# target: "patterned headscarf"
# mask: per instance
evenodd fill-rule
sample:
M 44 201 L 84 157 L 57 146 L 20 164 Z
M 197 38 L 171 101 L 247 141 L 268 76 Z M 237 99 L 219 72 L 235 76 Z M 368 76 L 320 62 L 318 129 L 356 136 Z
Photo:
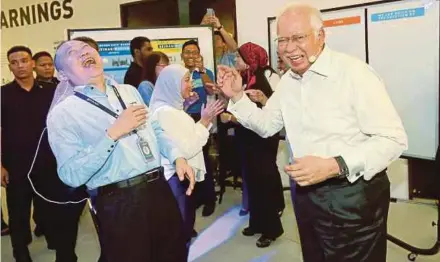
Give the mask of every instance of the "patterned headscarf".
M 269 59 L 266 50 L 262 47 L 256 44 L 249 42 L 239 46 L 238 51 L 240 55 L 244 61 L 249 67 L 244 73 L 243 71 L 243 76 L 247 78 L 248 83 L 247 84 L 247 89 L 251 88 L 255 83 L 256 81 L 256 77 L 255 75 L 257 70 L 262 71 L 269 68 L 268 63 Z

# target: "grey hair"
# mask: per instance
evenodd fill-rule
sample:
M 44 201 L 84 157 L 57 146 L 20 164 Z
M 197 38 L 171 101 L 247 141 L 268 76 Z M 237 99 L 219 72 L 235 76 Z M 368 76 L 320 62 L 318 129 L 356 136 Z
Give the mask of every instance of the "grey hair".
M 316 8 L 310 5 L 302 3 L 289 3 L 288 5 L 284 7 L 277 17 L 277 23 L 278 25 L 278 20 L 282 15 L 295 10 L 300 9 L 304 9 L 308 10 L 310 18 L 310 22 L 312 27 L 316 37 L 317 35 L 318 37 L 319 32 L 323 27 L 323 21 L 321 12 Z

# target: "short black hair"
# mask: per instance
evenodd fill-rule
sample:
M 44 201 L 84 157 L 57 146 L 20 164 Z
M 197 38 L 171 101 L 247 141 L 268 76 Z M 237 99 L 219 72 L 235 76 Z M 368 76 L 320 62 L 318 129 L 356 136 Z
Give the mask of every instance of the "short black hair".
M 221 31 L 216 31 L 215 30 L 214 35 L 220 36 L 223 42 L 225 42 L 225 38 L 223 36 L 220 32 Z
M 186 46 L 193 45 L 195 45 L 200 52 L 200 48 L 198 42 L 195 40 L 188 40 L 190 41 L 186 41 L 182 46 L 182 53 L 183 51 L 184 50 Z
M 32 58 L 32 52 L 28 47 L 19 45 L 20 46 L 14 46 L 10 48 L 7 52 L 7 57 L 9 61 L 9 56 L 13 53 L 20 52 L 24 52 L 28 53 Z
M 53 59 L 50 53 L 49 53 L 45 51 L 40 51 L 42 52 L 37 52 L 37 53 L 33 55 L 32 59 L 35 61 L 37 61 L 39 58 L 44 57 L 51 57 L 49 58 Z
M 130 52 L 133 57 L 134 57 L 134 55 L 135 49 L 139 49 L 139 51 L 145 42 L 149 43 L 152 41 L 146 37 L 139 36 L 134 38 L 130 41 Z
M 92 47 L 93 48 L 97 51 L 99 52 L 99 46 L 97 42 L 93 39 L 89 37 L 85 36 L 80 36 L 78 37 L 77 37 L 71 40 L 73 40 L 80 41 L 85 43 Z

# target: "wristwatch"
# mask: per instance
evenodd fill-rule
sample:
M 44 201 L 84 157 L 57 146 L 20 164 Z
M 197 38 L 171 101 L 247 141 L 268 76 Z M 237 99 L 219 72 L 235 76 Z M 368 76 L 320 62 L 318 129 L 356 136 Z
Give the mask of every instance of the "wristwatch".
M 343 160 L 342 156 L 338 156 L 334 157 L 339 167 L 339 175 L 338 173 L 337 178 L 341 178 L 342 179 L 347 178 L 347 177 L 349 174 L 349 170 L 346 164 L 344 158 Z

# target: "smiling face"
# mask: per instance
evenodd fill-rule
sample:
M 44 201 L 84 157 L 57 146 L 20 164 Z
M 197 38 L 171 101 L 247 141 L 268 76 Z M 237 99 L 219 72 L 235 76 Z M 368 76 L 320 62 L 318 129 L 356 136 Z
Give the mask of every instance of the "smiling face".
M 68 79 L 75 85 L 84 85 L 90 83 L 90 80 L 99 77 L 103 75 L 103 67 L 102 60 L 97 51 L 85 43 L 77 41 L 70 41 L 63 44 L 57 51 L 57 58 L 58 64 L 61 64 L 58 69 L 60 76 L 66 77 Z
M 181 86 L 181 93 L 183 98 L 186 99 L 190 97 L 192 92 L 192 83 L 190 75 L 190 74 L 189 70 L 188 73 L 187 71 L 182 79 Z
M 278 25 L 278 51 L 281 57 L 294 72 L 303 75 L 309 68 L 321 51 L 325 40 L 325 35 L 322 28 L 316 28 L 319 21 L 317 21 L 319 18 L 313 16 L 313 10 L 309 7 L 296 7 L 285 11 L 279 18 Z M 311 22 L 315 20 L 315 27 Z

